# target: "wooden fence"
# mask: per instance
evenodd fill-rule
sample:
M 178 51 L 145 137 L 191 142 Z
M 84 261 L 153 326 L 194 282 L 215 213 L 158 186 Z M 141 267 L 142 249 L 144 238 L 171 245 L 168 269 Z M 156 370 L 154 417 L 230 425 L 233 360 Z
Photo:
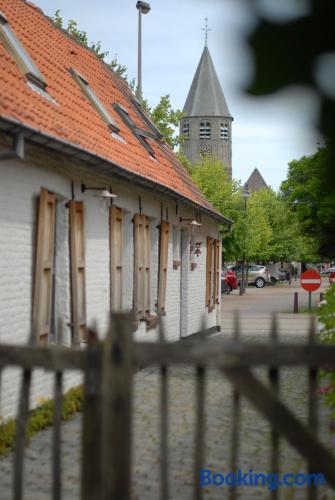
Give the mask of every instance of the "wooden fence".
M 87 348 L 68 348 L 61 345 L 47 346 L 30 345 L 26 346 L 0 345 L 0 370 L 9 366 L 21 367 L 23 371 L 21 395 L 17 419 L 17 433 L 14 457 L 13 500 L 24 499 L 24 486 L 23 475 L 25 434 L 29 413 L 29 400 L 32 370 L 41 368 L 54 372 L 53 483 L 52 499 L 58 500 L 62 499 L 61 446 L 60 434 L 63 375 L 66 370 L 80 370 L 84 375 L 84 397 L 81 478 L 81 500 L 129 500 L 131 495 L 131 409 L 133 382 L 133 375 L 136 370 L 152 365 L 158 366 L 160 371 L 160 498 L 165 500 L 169 498 L 168 469 L 168 387 L 169 367 L 175 365 L 190 365 L 195 367 L 196 415 L 194 469 L 194 500 L 202 499 L 202 489 L 199 479 L 200 470 L 204 463 L 205 425 L 205 373 L 210 368 L 221 370 L 234 387 L 230 471 L 238 470 L 239 446 L 240 399 L 243 395 L 262 413 L 272 426 L 270 470 L 274 473 L 279 471 L 279 437 L 284 436 L 307 461 L 309 470 L 324 474 L 330 486 L 335 487 L 335 457 L 317 439 L 317 417 L 316 394 L 318 369 L 324 366 L 335 371 L 335 346 L 320 345 L 315 340 L 314 321 L 311 322 L 308 342 L 304 344 L 279 343 L 276 322 L 274 318 L 269 342 L 262 344 L 249 344 L 240 341 L 239 325 L 236 320 L 234 341 L 221 343 L 206 339 L 189 339 L 183 342 L 165 343 L 163 327 L 159 329 L 159 340 L 155 342 L 132 342 L 132 318 L 128 315 L 113 315 L 109 333 L 104 342 L 98 341 L 95 333 L 89 332 Z M 308 399 L 308 426 L 304 426 L 279 399 L 279 369 L 284 366 L 289 367 L 302 366 L 306 368 L 309 380 Z M 250 370 L 257 366 L 267 367 L 269 373 L 270 387 L 262 383 Z M 318 495 L 312 484 L 307 495 L 312 499 Z M 236 486 L 230 488 L 230 498 L 237 498 Z M 271 492 L 272 498 L 277 498 L 278 490 Z

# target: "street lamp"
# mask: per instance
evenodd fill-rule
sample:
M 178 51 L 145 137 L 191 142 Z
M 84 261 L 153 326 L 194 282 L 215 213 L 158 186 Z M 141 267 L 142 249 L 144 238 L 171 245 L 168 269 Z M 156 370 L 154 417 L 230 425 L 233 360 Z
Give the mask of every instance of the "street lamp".
M 246 228 L 245 226 L 244 233 L 244 247 L 243 252 L 242 269 L 242 273 L 240 289 L 240 295 L 244 295 L 247 285 L 247 276 L 248 274 L 246 268 L 245 270 L 245 266 L 246 234 Z M 242 192 L 242 196 L 244 200 L 245 222 L 246 224 L 247 208 L 247 200 L 250 195 L 250 193 L 248 189 L 248 184 L 246 183 Z
M 149 3 L 142 1 L 137 1 L 136 6 L 139 12 L 138 23 L 138 68 L 137 89 L 136 93 L 139 100 L 140 100 L 142 96 L 142 46 L 141 48 L 142 42 L 142 35 L 141 14 L 147 14 L 151 9 Z

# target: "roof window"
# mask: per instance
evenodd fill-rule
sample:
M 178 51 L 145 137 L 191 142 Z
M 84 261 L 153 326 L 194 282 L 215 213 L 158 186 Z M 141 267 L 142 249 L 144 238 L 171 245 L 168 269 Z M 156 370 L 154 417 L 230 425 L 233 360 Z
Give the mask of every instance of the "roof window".
M 155 153 L 148 140 L 149 139 L 157 139 L 156 134 L 153 134 L 145 130 L 138 128 L 133 121 L 129 115 L 128 111 L 124 107 L 119 104 L 114 104 L 113 106 L 116 111 L 124 122 L 147 151 L 151 157 L 155 158 Z
M 80 87 L 84 94 L 98 113 L 103 120 L 108 126 L 112 131 L 118 134 L 120 130 L 116 123 L 109 113 L 106 110 L 92 89 L 87 81 L 80 73 L 75 70 L 71 68 L 70 72 Z
M 11 55 L 20 69 L 29 81 L 43 90 L 46 88 L 47 84 L 43 76 L 17 38 L 10 26 L 8 20 L 4 14 L 0 10 L 0 39 L 3 43 L 5 47 Z

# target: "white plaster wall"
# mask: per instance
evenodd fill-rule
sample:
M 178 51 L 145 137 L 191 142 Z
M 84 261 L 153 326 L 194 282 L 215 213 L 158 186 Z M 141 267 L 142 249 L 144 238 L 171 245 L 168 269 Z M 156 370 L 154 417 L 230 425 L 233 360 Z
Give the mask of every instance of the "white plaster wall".
M 194 218 L 194 210 L 179 206 L 177 214 L 175 201 L 154 192 L 120 180 L 111 178 L 83 165 L 64 163 L 54 158 L 36 158 L 32 155 L 28 161 L 22 162 L 16 160 L 0 162 L 0 343 L 26 343 L 30 334 L 35 238 L 37 215 L 37 200 L 42 186 L 56 193 L 58 202 L 57 216 L 56 273 L 56 315 L 63 315 L 65 328 L 65 340 L 70 343 L 70 292 L 67 200 L 71 199 L 71 178 L 74 182 L 75 199 L 85 201 L 87 323 L 97 322 L 100 335 L 103 336 L 108 325 L 109 299 L 110 290 L 109 279 L 109 231 L 108 206 L 104 207 L 100 199 L 94 197 L 92 191 L 81 192 L 81 182 L 90 186 L 111 185 L 118 196 L 114 203 L 124 209 L 123 310 L 131 310 L 133 298 L 133 215 L 139 212 L 139 195 L 141 199 L 142 213 L 150 217 L 152 222 L 151 279 L 151 303 L 154 314 L 157 299 L 159 232 L 156 226 L 159 225 L 162 202 L 164 218 L 168 215 L 170 226 L 165 325 L 168 341 L 174 341 L 180 339 L 180 297 L 181 269 L 173 270 L 173 225 L 180 226 L 179 217 Z M 186 241 L 184 266 L 188 278 L 183 282 L 185 301 L 183 306 L 185 330 L 184 334 L 189 335 L 199 330 L 204 316 L 207 328 L 217 325 L 217 314 L 207 312 L 205 301 L 206 236 L 217 237 L 217 224 L 210 219 L 203 216 L 202 227 L 198 230 L 196 240 L 202 242 L 197 268 L 191 272 L 189 258 L 189 245 Z M 0 415 L 5 418 L 16 411 L 20 375 L 17 369 L 6 369 L 3 378 Z M 41 399 L 52 396 L 53 377 L 40 370 L 34 373 L 31 404 L 36 405 Z M 141 322 L 135 335 L 136 339 L 151 341 L 157 338 L 157 330 L 147 330 L 145 323 Z M 65 389 L 82 381 L 77 373 L 66 375 Z

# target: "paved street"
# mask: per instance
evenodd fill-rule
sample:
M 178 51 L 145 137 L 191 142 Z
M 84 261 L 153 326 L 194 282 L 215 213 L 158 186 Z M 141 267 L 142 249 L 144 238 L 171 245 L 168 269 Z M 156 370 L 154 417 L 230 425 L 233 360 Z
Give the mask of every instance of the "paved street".
M 231 329 L 235 310 L 240 315 L 242 328 L 242 339 L 257 342 L 264 340 L 268 335 L 272 312 L 278 313 L 282 341 L 305 341 L 309 321 L 307 315 L 294 315 L 289 313 L 293 306 L 293 292 L 299 289 L 293 284 L 259 289 L 249 288 L 247 294 L 240 298 L 236 292 L 229 296 L 224 296 L 222 307 L 222 332 L 213 336 L 214 342 L 223 342 L 231 337 Z M 134 415 L 133 498 L 137 500 L 158 500 L 159 448 L 158 421 L 159 387 L 160 379 L 157 370 L 153 368 L 135 374 Z M 186 500 L 192 497 L 193 478 L 192 463 L 194 444 L 195 388 L 192 368 L 170 369 L 169 388 L 170 427 L 169 446 L 170 499 L 175 500 Z M 206 381 L 206 452 L 205 465 L 214 471 L 228 473 L 232 415 L 232 387 L 219 372 L 209 372 Z M 239 466 L 243 471 L 268 472 L 270 447 L 270 429 L 268 424 L 246 401 L 242 400 L 241 444 Z M 50 497 L 50 472 L 51 430 L 47 429 L 34 438 L 27 450 L 26 471 L 26 500 L 44 500 Z M 77 499 L 79 492 L 78 479 L 79 473 L 81 417 L 77 415 L 70 422 L 63 424 L 63 462 L 64 496 L 66 500 Z M 307 372 L 302 369 L 285 369 L 281 371 L 280 388 L 282 399 L 302 421 L 306 421 L 306 402 Z M 281 472 L 306 472 L 304 461 L 283 439 L 281 445 Z M 0 460 L 1 500 L 10 499 L 11 464 L 12 456 Z M 240 487 L 239 499 L 266 499 L 271 496 L 266 488 Z M 330 436 L 328 432 L 329 415 L 323 408 L 320 412 L 320 435 L 324 443 L 330 445 Z M 204 497 L 210 500 L 228 498 L 227 489 L 222 487 L 212 487 L 205 490 Z M 281 490 L 280 498 L 305 499 L 307 494 L 304 488 Z M 262 380 L 267 381 L 267 374 L 261 368 L 254 371 Z M 323 499 L 335 499 L 334 493 L 322 489 Z M 299 299 L 307 305 L 307 294 L 301 291 Z

